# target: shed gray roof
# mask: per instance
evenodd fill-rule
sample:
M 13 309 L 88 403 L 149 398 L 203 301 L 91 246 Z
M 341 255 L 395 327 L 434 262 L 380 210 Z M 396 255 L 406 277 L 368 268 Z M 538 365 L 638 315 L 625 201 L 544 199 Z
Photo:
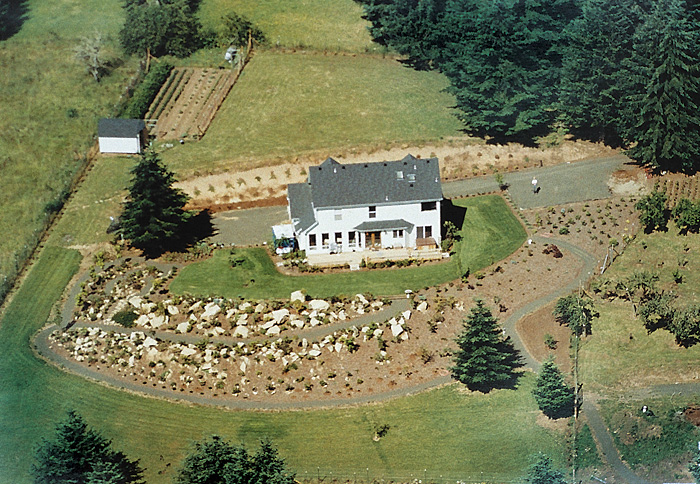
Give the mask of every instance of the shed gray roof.
M 438 201 L 443 199 L 437 158 L 419 159 L 407 154 L 402 160 L 360 164 L 341 164 L 330 157 L 319 166 L 309 168 L 308 180 L 311 187 L 313 204 L 316 209 L 349 206 L 376 205 L 423 201 Z
M 132 138 L 138 135 L 141 131 L 145 129 L 145 121 L 138 119 L 111 119 L 103 118 L 98 121 L 98 136 L 105 138 Z
M 311 186 L 307 183 L 288 184 L 288 197 L 290 208 L 290 215 L 296 232 L 299 233 L 305 231 L 316 223 L 315 214 L 313 209 L 311 193 Z
M 402 219 L 397 219 L 395 220 L 365 221 L 354 228 L 355 231 L 365 232 L 387 230 L 405 229 L 410 231 L 415 225 Z

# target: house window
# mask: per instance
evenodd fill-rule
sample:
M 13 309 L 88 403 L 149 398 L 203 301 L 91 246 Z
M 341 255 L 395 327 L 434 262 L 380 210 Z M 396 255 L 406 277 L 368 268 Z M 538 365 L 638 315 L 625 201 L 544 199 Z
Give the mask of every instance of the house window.
M 376 218 L 376 206 L 369 206 L 369 218 Z
M 435 201 L 431 202 L 422 202 L 421 205 L 421 211 L 429 211 L 436 210 L 437 206 Z
M 417 227 L 417 238 L 427 238 L 432 237 L 432 226 L 421 226 Z
M 355 246 L 357 241 L 356 236 L 356 232 L 352 231 L 350 232 L 348 232 L 348 243 L 350 247 Z
M 403 229 L 399 229 L 397 230 L 393 230 L 393 238 L 399 238 L 403 237 Z
M 336 232 L 335 235 L 335 243 L 339 245 L 343 244 L 342 243 L 342 232 Z
M 329 233 L 322 233 L 321 241 L 322 247 L 322 248 L 326 249 L 329 248 Z
M 334 213 L 334 219 L 337 221 L 341 221 L 342 219 L 342 211 L 338 210 L 337 209 Z
M 316 234 L 310 234 L 309 237 L 309 247 L 311 248 L 315 248 L 317 244 L 317 241 Z
M 404 178 L 404 174 L 403 171 L 396 171 L 396 176 L 397 180 L 402 180 Z

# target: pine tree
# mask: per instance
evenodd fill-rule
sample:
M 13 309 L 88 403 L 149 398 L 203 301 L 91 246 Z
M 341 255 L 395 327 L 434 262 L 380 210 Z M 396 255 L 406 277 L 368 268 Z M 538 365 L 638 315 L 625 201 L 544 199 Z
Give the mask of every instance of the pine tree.
M 137 462 L 129 460 L 123 453 L 112 450 L 111 442 L 89 427 L 75 411 L 69 411 L 66 420 L 57 426 L 54 440 L 43 440 L 36 452 L 36 461 L 32 469 L 36 484 L 104 483 L 113 484 L 128 484 L 143 483 L 141 479 L 142 471 Z
M 262 440 L 260 449 L 252 457 L 243 446 L 234 446 L 216 435 L 208 439 L 194 444 L 194 449 L 184 460 L 175 482 L 179 484 L 294 484 L 295 474 L 287 469 L 283 459 L 279 457 L 276 450 L 268 440 Z
M 626 101 L 628 72 L 625 66 L 627 61 L 633 55 L 633 39 L 635 31 L 646 13 L 640 0 L 587 0 L 582 7 L 582 15 L 572 22 L 566 32 L 566 45 L 563 66 L 560 100 L 563 118 L 579 135 L 616 146 L 620 145 L 627 128 Z
M 190 214 L 182 209 L 189 198 L 180 190 L 172 187 L 175 180 L 174 175 L 162 165 L 156 153 L 149 149 L 143 153 L 140 161 L 131 171 L 133 176 L 127 200 L 120 218 L 122 236 L 129 240 L 132 246 L 142 250 L 147 256 L 156 257 L 169 248 L 177 248 L 185 238 L 182 232 L 186 223 L 190 218 Z
M 641 91 L 631 98 L 631 115 L 636 121 L 628 134 L 629 143 L 637 143 L 627 153 L 630 157 L 643 164 L 662 170 L 693 172 L 700 168 L 700 62 L 697 46 L 700 41 L 700 28 L 685 8 L 683 0 L 663 0 L 657 2 L 650 16 L 635 37 L 635 56 L 633 60 L 637 66 L 637 78 L 646 81 Z
M 450 368 L 453 378 L 465 384 L 469 389 L 481 391 L 486 393 L 493 389 L 507 387 L 511 385 L 516 375 L 514 371 L 519 365 L 519 358 L 517 352 L 508 338 L 504 337 L 496 319 L 492 315 L 489 309 L 485 307 L 483 301 L 478 300 L 475 306 L 464 322 L 464 330 L 456 340 L 459 347 L 454 359 L 455 366 Z
M 525 482 L 532 484 L 566 484 L 566 481 L 562 472 L 552 468 L 551 458 L 543 454 L 539 454 L 536 462 L 529 469 L 528 475 L 525 479 Z
M 552 359 L 548 359 L 541 367 L 533 394 L 540 410 L 548 417 L 554 419 L 572 416 L 574 409 L 574 389 L 565 384 L 562 374 Z

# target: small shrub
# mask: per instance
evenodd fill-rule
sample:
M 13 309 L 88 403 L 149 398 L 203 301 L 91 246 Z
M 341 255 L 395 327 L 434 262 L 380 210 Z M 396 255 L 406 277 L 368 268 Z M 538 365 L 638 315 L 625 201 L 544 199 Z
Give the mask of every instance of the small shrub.
M 556 350 L 558 341 L 550 334 L 548 333 L 544 335 L 544 343 L 546 347 L 552 350 Z
M 112 318 L 114 322 L 127 328 L 135 327 L 135 322 L 139 315 L 130 309 L 126 309 L 116 313 Z

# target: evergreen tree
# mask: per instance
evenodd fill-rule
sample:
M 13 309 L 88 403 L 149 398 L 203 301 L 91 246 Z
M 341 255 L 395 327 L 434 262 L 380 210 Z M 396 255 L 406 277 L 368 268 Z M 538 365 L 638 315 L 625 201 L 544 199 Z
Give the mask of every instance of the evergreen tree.
M 112 450 L 111 442 L 89 427 L 75 411 L 69 411 L 66 420 L 57 426 L 54 440 L 43 440 L 36 452 L 36 461 L 32 469 L 35 484 L 78 484 L 82 483 L 121 484 L 141 483 L 142 470 L 136 461 L 129 460 L 123 453 Z
M 183 229 L 191 214 L 183 210 L 188 198 L 181 190 L 171 187 L 175 180 L 173 174 L 163 166 L 156 153 L 149 149 L 143 152 L 140 162 L 130 171 L 133 175 L 128 197 L 120 219 L 122 235 L 129 240 L 132 246 L 142 250 L 147 256 L 156 257 L 169 248 L 177 248 L 185 238 Z
M 261 442 L 261 448 L 251 457 L 243 446 L 233 446 L 216 435 L 209 439 L 195 443 L 193 451 L 185 458 L 176 478 L 176 484 L 294 484 L 295 474 L 288 470 L 285 464 L 269 441 L 265 440 Z
M 565 384 L 562 373 L 551 358 L 543 363 L 539 373 L 533 394 L 540 410 L 548 417 L 553 419 L 567 417 L 573 415 L 574 409 L 574 389 Z
M 469 389 L 487 392 L 495 388 L 502 388 L 511 385 L 516 375 L 514 371 L 519 365 L 519 357 L 509 338 L 504 337 L 496 319 L 492 315 L 489 309 L 485 307 L 483 301 L 478 300 L 475 306 L 464 322 L 464 330 L 456 340 L 459 348 L 454 358 L 455 365 L 450 368 L 453 378 L 465 384 Z
M 700 116 L 698 112 L 700 105 L 700 58 L 697 47 L 700 40 L 700 28 L 685 8 L 684 0 L 662 0 L 657 2 L 652 12 L 635 37 L 635 55 L 633 59 L 637 72 L 636 78 L 645 84 L 630 100 L 631 114 L 634 124 L 628 134 L 629 143 L 637 143 L 626 153 L 632 158 L 643 164 L 662 170 L 693 172 L 700 168 Z
M 530 484 L 567 484 L 563 473 L 557 470 L 552 467 L 551 459 L 547 456 L 543 454 L 539 454 L 537 460 L 530 468 L 525 481 Z
M 696 483 L 700 482 L 700 451 L 697 451 L 688 466 L 689 471 L 692 475 Z
M 665 192 L 654 190 L 653 192 L 641 198 L 635 205 L 635 209 L 640 210 L 640 222 L 644 225 L 646 233 L 650 233 L 656 230 L 666 231 L 669 215 L 666 205 L 667 198 Z
M 642 0 L 588 0 L 583 3 L 581 16 L 572 22 L 566 32 L 566 47 L 564 56 L 560 99 L 563 118 L 579 135 L 616 146 L 621 144 L 627 128 L 626 101 L 628 72 L 625 66 L 633 51 L 633 38 L 636 29 L 644 17 L 646 1 Z

